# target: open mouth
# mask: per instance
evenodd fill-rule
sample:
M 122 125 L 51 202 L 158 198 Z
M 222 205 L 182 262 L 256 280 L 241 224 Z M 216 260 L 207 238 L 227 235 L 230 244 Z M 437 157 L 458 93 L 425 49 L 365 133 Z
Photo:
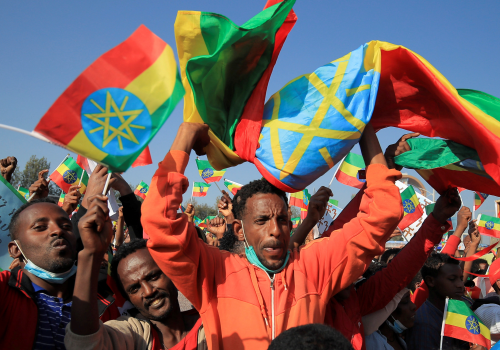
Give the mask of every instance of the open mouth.
M 69 247 L 69 243 L 66 239 L 62 238 L 56 240 L 52 243 L 52 247 L 56 249 L 64 249 L 68 247 Z
M 149 307 L 155 309 L 157 309 L 163 306 L 165 302 L 165 298 L 161 297 L 162 298 L 158 298 L 149 303 Z

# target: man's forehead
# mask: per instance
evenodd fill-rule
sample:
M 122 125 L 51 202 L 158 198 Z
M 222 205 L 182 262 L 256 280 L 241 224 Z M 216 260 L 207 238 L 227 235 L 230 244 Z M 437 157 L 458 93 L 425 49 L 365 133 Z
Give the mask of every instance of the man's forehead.
M 19 215 L 20 219 L 25 218 L 23 219 L 28 219 L 33 220 L 39 217 L 44 217 L 48 215 L 53 216 L 59 216 L 64 218 L 69 219 L 68 214 L 60 207 L 53 203 L 49 203 L 45 202 L 43 203 L 37 203 L 30 206 L 23 210 Z
M 262 215 L 268 214 L 277 210 L 284 213 L 287 213 L 287 207 L 284 200 L 276 194 L 272 193 L 257 193 L 248 199 L 246 205 L 246 209 L 251 212 L 253 216 Z
M 129 271 L 142 272 L 146 271 L 146 273 L 151 272 L 151 268 L 156 268 L 158 266 L 150 254 L 148 248 L 143 248 L 135 251 L 127 256 L 121 260 L 118 266 L 118 271 L 122 270 Z
M 445 263 L 447 264 L 442 265 L 440 269 L 439 270 L 440 275 L 444 276 L 443 277 L 454 274 L 458 275 L 462 275 L 462 270 L 460 266 L 455 264 Z

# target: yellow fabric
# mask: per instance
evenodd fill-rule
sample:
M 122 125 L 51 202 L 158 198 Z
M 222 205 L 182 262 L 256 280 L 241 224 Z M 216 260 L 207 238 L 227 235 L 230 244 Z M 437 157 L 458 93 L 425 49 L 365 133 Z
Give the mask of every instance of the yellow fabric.
M 358 171 L 362 169 L 344 161 L 341 166 L 340 171 L 352 177 L 357 178 Z
M 78 154 L 86 154 L 90 158 L 98 162 L 104 159 L 107 155 L 107 153 L 103 152 L 93 145 L 87 137 L 82 128 L 78 133 L 68 144 L 65 148 L 66 148 Z
M 449 325 L 461 328 L 465 329 L 464 330 L 464 332 L 469 332 L 466 328 L 466 320 L 468 316 L 451 312 L 447 312 L 446 321 L 446 325 Z M 480 323 L 480 334 L 484 337 L 491 340 L 490 336 L 490 332 L 489 328 L 484 325 L 485 324 Z M 476 319 L 479 321 L 478 317 Z

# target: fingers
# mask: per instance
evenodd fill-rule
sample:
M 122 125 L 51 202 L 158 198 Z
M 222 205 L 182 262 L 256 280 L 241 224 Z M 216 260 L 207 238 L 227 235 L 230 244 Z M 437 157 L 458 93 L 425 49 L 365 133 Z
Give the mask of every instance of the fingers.
M 90 206 L 88 210 L 89 215 L 93 216 L 92 219 L 97 227 L 97 231 L 100 232 L 104 229 L 104 226 L 109 219 L 109 210 L 107 204 L 108 197 L 103 195 L 95 195 L 89 198 Z
M 403 141 L 405 141 L 411 138 L 417 137 L 420 136 L 420 133 L 409 133 L 411 134 L 406 134 L 401 137 L 400 142 Z
M 46 175 L 49 171 L 50 170 L 46 169 L 41 171 L 38 173 L 38 180 L 45 180 L 45 173 Z

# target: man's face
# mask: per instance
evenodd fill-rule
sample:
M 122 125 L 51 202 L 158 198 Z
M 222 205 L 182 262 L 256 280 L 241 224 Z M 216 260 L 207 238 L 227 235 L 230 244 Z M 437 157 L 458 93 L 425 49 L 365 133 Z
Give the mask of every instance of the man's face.
M 48 271 L 55 273 L 61 273 L 69 270 L 75 262 L 77 254 L 76 249 L 76 238 L 72 231 L 72 224 L 66 212 L 61 209 L 58 205 L 50 203 L 37 203 L 23 210 L 19 216 L 19 224 L 17 230 L 17 239 L 22 250 L 26 257 L 36 265 Z
M 460 299 L 464 294 L 465 289 L 463 281 L 463 274 L 462 270 L 459 265 L 451 264 L 444 264 L 439 270 L 438 275 L 432 282 L 429 286 L 435 290 L 437 294 L 444 298 L 448 297 L 454 299 Z
M 247 241 L 253 247 L 258 258 L 264 266 L 270 269 L 278 269 L 283 265 L 287 253 L 290 236 L 289 220 L 287 207 L 283 199 L 275 194 L 266 194 L 258 193 L 249 198 L 246 202 L 245 212 L 242 222 Z
M 142 315 L 149 320 L 162 321 L 166 320 L 174 307 L 178 308 L 177 295 L 177 291 L 174 285 L 171 281 L 161 270 L 157 265 L 151 256 L 147 248 L 138 250 L 120 261 L 117 268 L 117 272 L 124 290 L 127 294 L 131 303 L 135 306 Z

